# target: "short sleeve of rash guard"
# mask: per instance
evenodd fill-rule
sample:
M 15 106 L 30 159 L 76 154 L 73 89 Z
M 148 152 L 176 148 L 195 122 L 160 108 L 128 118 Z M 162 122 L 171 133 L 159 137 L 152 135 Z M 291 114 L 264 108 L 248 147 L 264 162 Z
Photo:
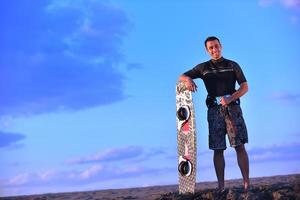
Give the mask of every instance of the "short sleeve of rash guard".
M 188 71 L 183 74 L 193 79 L 200 78 L 202 79 L 203 77 L 203 65 L 201 64 L 196 65 L 195 67 Z
M 240 64 L 235 63 L 234 64 L 233 66 L 236 77 L 238 83 L 240 84 L 244 82 L 248 82 L 247 81 L 241 68 L 239 65 Z

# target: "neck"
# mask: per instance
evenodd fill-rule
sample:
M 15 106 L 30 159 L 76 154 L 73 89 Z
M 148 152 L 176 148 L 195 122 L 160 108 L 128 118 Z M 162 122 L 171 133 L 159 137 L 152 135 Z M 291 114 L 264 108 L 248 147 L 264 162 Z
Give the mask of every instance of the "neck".
M 212 62 L 220 62 L 225 59 L 221 56 L 222 57 L 220 57 L 216 59 L 212 58 L 212 60 L 211 58 Z

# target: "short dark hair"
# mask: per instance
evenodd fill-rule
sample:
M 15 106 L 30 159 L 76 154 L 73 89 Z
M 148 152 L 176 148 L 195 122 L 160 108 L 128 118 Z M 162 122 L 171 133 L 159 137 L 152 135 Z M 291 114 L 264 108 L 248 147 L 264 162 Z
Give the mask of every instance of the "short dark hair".
M 209 36 L 211 37 L 207 37 L 204 43 L 205 45 L 205 47 L 207 47 L 207 43 L 208 41 L 212 41 L 217 40 L 220 44 L 220 41 L 217 37 L 213 36 Z

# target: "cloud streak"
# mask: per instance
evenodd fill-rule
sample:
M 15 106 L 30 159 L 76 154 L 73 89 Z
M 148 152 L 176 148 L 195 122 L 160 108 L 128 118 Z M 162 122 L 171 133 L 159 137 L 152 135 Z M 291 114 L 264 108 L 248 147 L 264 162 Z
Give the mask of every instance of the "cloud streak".
M 284 91 L 278 91 L 273 93 L 268 97 L 269 99 L 284 103 L 295 105 L 296 103 L 298 106 L 300 99 L 300 93 L 295 92 L 295 93 Z
M 120 49 L 123 39 L 127 35 L 129 24 L 125 13 L 120 9 L 109 4 L 98 1 L 78 1 L 45 1 L 32 4 L 28 1 L 7 1 L 1 5 L 1 28 L 0 39 L 1 43 L 0 52 L 0 72 L 1 76 L 0 85 L 1 96 L 0 105 L 0 115 L 11 114 L 31 114 L 68 109 L 74 110 L 117 102 L 127 97 L 123 92 L 124 76 L 116 67 L 124 58 Z
M 21 173 L 9 178 L 4 179 L 0 179 L 0 187 L 8 191 L 26 191 L 26 188 L 30 188 L 31 194 L 38 193 L 41 188 L 49 188 L 54 185 L 57 187 L 75 188 L 87 186 L 95 183 L 99 183 L 115 181 L 124 181 L 124 183 L 135 178 L 142 177 L 151 177 L 163 174 L 176 173 L 176 166 L 171 167 L 163 165 L 149 166 L 143 162 L 153 158 L 153 157 L 167 154 L 159 148 L 151 149 L 147 149 L 137 146 L 126 146 L 124 147 L 112 148 L 104 150 L 95 154 L 85 156 L 67 160 L 68 165 L 64 165 L 64 169 L 50 169 L 34 172 L 27 172 Z M 20 195 L 24 193 L 16 193 L 13 195 Z M 97 189 L 100 189 L 97 185 Z
M 255 168 L 255 166 L 262 164 L 267 166 L 269 165 L 273 166 L 275 162 L 282 165 L 286 165 L 287 170 L 291 167 L 287 166 L 292 162 L 296 161 L 300 162 L 300 155 L 299 151 L 300 147 L 300 143 L 298 142 L 294 142 L 296 143 L 286 143 L 276 144 L 265 146 L 255 147 L 251 147 L 247 148 L 248 156 L 249 156 L 250 168 Z M 235 151 L 229 151 L 231 152 L 226 152 L 227 155 L 225 155 L 226 163 L 227 166 L 237 166 L 237 162 L 236 153 Z M 213 167 L 212 162 L 211 160 L 211 165 L 202 163 L 203 168 L 204 167 Z M 295 171 L 296 174 L 299 171 Z
M 123 166 L 122 168 L 118 167 L 108 167 L 104 165 L 96 164 L 81 170 L 70 170 L 62 171 L 48 170 L 39 172 L 31 173 L 25 173 L 17 175 L 9 179 L 4 180 L 0 180 L 0 186 L 8 188 L 12 187 L 29 186 L 41 187 L 48 186 L 55 184 L 57 186 L 75 186 L 87 184 L 109 180 L 123 179 L 125 180 L 131 178 L 142 176 L 157 175 L 162 173 L 166 173 L 171 170 L 167 168 L 149 168 L 137 166 Z
M 126 160 L 136 158 L 144 154 L 144 150 L 142 147 L 134 146 L 126 146 L 128 147 L 113 148 L 102 151 L 95 154 L 82 157 L 78 158 L 75 158 L 67 160 L 67 163 L 72 164 L 84 164 L 88 163 L 105 162 L 110 162 Z
M 280 2 L 285 6 L 288 8 L 294 8 L 299 9 L 300 7 L 300 0 L 281 0 Z
M 21 141 L 25 139 L 25 135 L 17 133 L 4 132 L 0 131 L 0 148 L 9 147 L 16 145 L 19 141 Z
M 266 7 L 276 4 L 278 4 L 290 9 L 299 9 L 300 7 L 300 0 L 259 0 L 258 2 L 259 6 Z
M 275 5 L 278 5 L 284 8 L 289 11 L 291 15 L 289 20 L 290 20 L 291 23 L 295 25 L 298 25 L 299 21 L 300 13 L 300 0 L 259 0 L 258 3 L 259 6 L 265 8 Z
M 54 185 L 58 187 L 78 188 L 95 183 L 109 181 L 114 181 L 119 180 L 126 182 L 134 178 L 143 177 L 149 177 L 163 175 L 168 175 L 177 176 L 176 166 L 172 166 L 170 165 L 162 167 L 141 166 L 141 163 L 133 162 L 128 163 L 123 161 L 122 166 L 112 162 L 135 159 L 142 157 L 145 155 L 150 155 L 148 152 L 139 147 L 130 146 L 132 147 L 125 147 L 105 150 L 100 155 L 91 160 L 87 159 L 72 163 L 75 164 L 87 164 L 85 165 L 68 165 L 71 167 L 66 170 L 56 170 L 50 169 L 43 171 L 28 173 L 22 173 L 8 179 L 4 179 L 0 180 L 0 187 L 8 190 L 13 189 L 30 187 L 32 192 L 33 193 L 37 193 L 40 187 L 50 187 Z M 251 166 L 267 162 L 285 163 L 289 164 L 290 161 L 296 161 L 300 160 L 300 154 L 298 151 L 300 147 L 300 143 L 289 143 L 285 144 L 279 144 L 260 147 L 249 148 L 248 150 Z M 201 161 L 207 161 L 198 163 L 198 170 L 202 170 L 213 169 L 213 165 L 211 155 L 208 151 L 200 152 Z M 229 167 L 236 164 L 236 156 L 234 152 L 231 154 L 226 156 L 226 160 Z M 115 154 L 113 158 L 108 162 L 104 162 L 113 154 Z M 88 155 L 83 158 L 90 158 Z M 176 163 L 175 160 L 172 165 Z M 102 189 L 98 187 L 97 189 Z
M 107 149 L 94 154 L 89 155 L 80 157 L 67 159 L 66 163 L 69 164 L 78 164 L 99 163 L 110 163 L 115 162 L 124 161 L 124 163 L 137 162 L 147 161 L 156 156 L 164 155 L 168 154 L 166 152 L 158 148 L 154 148 L 152 149 L 146 150 L 142 147 L 138 146 L 126 146 L 124 147 L 120 147 Z
M 270 161 L 283 162 L 291 160 L 300 160 L 300 155 L 299 151 L 300 147 L 300 143 L 294 142 L 296 143 L 277 144 L 264 147 L 257 147 L 249 150 L 250 158 L 253 162 L 265 162 Z

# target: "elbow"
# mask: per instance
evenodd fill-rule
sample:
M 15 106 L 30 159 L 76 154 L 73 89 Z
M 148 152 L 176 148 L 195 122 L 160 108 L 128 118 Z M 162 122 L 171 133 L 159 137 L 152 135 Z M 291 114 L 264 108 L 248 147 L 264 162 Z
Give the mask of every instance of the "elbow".
M 178 79 L 178 81 L 183 81 L 184 78 L 183 75 L 180 75 Z
M 249 89 L 247 82 L 246 82 L 242 84 L 244 93 L 246 93 L 250 90 Z
M 187 78 L 189 78 L 185 75 L 183 74 L 179 76 L 179 81 L 186 81 Z

